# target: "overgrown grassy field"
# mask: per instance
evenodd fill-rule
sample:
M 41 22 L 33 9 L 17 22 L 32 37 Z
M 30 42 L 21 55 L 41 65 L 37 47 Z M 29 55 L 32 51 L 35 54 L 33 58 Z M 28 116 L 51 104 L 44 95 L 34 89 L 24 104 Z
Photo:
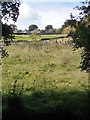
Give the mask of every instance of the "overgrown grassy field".
M 81 59 L 80 56 L 81 49 L 74 51 L 73 50 L 72 46 L 66 45 L 59 45 L 55 43 L 54 44 L 48 43 L 44 44 L 43 42 L 32 42 L 30 43 L 20 44 L 6 47 L 9 53 L 9 57 L 3 59 L 2 83 L 3 91 L 3 113 L 7 114 L 11 114 L 12 109 L 7 110 L 9 109 L 10 105 L 14 107 L 20 105 L 19 112 L 23 113 L 27 116 L 31 115 L 32 119 L 39 120 L 45 120 L 49 118 L 49 119 L 53 120 L 54 117 L 58 120 L 65 117 L 75 119 L 73 118 L 80 119 L 88 119 L 88 107 L 87 86 L 87 73 L 83 72 L 81 72 L 79 67 Z M 19 103 L 15 102 L 12 102 L 12 94 L 17 95 L 20 101 Z M 6 112 L 10 110 L 10 113 Z M 11 103 L 8 102 L 11 100 Z M 44 114 L 48 114 L 47 116 Z M 19 114 L 21 113 L 16 113 Z M 41 114 L 41 119 L 40 117 Z

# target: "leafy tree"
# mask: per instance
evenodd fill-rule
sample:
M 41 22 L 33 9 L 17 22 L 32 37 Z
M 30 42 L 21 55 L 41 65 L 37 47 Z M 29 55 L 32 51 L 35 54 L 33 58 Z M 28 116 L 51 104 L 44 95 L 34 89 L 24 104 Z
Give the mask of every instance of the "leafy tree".
M 1 8 L 1 10 L 0 8 L 2 18 L 3 18 L 8 21 L 9 18 L 10 20 L 10 18 L 15 22 L 16 22 L 19 15 L 19 11 L 20 1 L 18 0 L 12 0 L 11 2 L 5 1 L 7 2 L 0 2 Z
M 66 20 L 62 26 L 61 29 L 62 33 L 65 29 L 69 29 L 66 31 L 70 32 L 74 31 L 73 30 L 76 26 L 75 27 L 76 23 L 76 22 L 75 18 L 74 20 L 70 19 L 68 20 Z
M 45 28 L 45 30 L 53 29 L 53 26 L 51 25 L 47 25 Z
M 8 42 L 14 38 L 14 36 L 12 36 L 13 31 L 11 27 L 6 24 L 3 24 L 2 19 L 2 18 L 7 21 L 10 19 L 11 19 L 15 22 L 16 22 L 19 15 L 19 11 L 20 1 L 18 0 L 12 0 L 11 2 L 5 1 L 7 2 L 3 1 L 5 2 L 1 1 L 0 2 L 0 29 L 2 29 L 2 35 L 4 39 L 4 43 L 7 45 L 10 45 L 7 43 L 10 43 Z M 5 49 L 2 47 L 0 49 L 1 49 L 3 54 L 2 57 L 4 56 L 4 53 L 6 57 L 7 56 L 6 53 L 7 53 Z M 2 28 L 1 26 L 2 24 Z
M 10 45 L 10 40 L 11 42 L 13 38 L 14 39 L 13 33 L 13 29 L 8 25 L 6 24 L 2 24 L 2 32 L 3 30 L 2 34 L 4 41 L 5 45 Z
M 55 29 L 55 33 L 57 34 L 61 34 L 61 28 L 57 28 L 59 29 Z
M 33 24 L 29 26 L 29 31 L 34 31 L 32 30 L 38 29 L 38 26 L 34 24 Z
M 41 29 L 43 30 L 40 30 L 40 34 L 43 35 L 41 34 L 45 34 L 45 30 Z
M 18 0 L 14 0 L 11 2 L 6 1 L 8 2 L 0 2 L 0 7 L 1 7 L 0 11 L 1 15 L 1 19 L 2 17 L 3 19 L 9 21 L 7 20 L 11 19 L 15 22 L 16 22 L 19 15 L 19 11 L 20 1 Z M 7 39 L 5 33 L 4 32 L 4 27 L 6 30 L 5 29 L 6 33 L 7 34 L 10 34 L 10 30 L 12 35 L 12 33 L 11 29 L 9 26 L 7 30 L 6 28 L 6 23 L 5 26 L 2 22 L 3 29 L 2 30 L 2 34 L 5 35 L 5 37 L 3 38 Z M 15 26 L 12 27 L 15 28 Z M 8 26 L 8 25 L 7 24 L 7 26 Z M 9 31 L 8 32 L 8 30 L 9 30 Z M 8 36 L 9 36 L 10 35 L 8 35 Z
M 74 47 L 79 48 L 83 48 L 83 52 L 81 54 L 82 61 L 81 62 L 81 69 L 87 71 L 87 72 L 89 76 L 88 79 L 89 77 L 89 86 L 90 84 L 90 0 L 88 1 L 82 2 L 82 6 L 81 7 L 77 6 L 76 9 L 80 10 L 79 16 L 77 18 L 72 15 L 71 18 L 72 21 L 76 21 L 74 24 L 75 30 L 76 28 L 75 32 L 74 32 L 71 34 L 73 39 L 74 45 Z
M 50 33 L 55 32 L 52 25 L 47 25 L 45 28 L 45 33 L 49 34 Z
M 48 30 L 49 34 L 54 34 L 55 33 L 55 29 L 50 29 Z

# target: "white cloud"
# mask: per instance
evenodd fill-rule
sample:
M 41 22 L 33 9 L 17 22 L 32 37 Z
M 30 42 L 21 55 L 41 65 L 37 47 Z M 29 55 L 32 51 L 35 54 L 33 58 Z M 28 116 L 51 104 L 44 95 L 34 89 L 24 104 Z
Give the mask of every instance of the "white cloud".
M 55 7 L 54 6 L 49 8 L 50 7 L 46 8 L 48 7 L 41 8 L 43 7 L 40 8 L 39 6 L 39 8 L 34 6 L 32 8 L 32 5 L 27 3 L 22 3 L 20 9 L 20 15 L 18 19 L 16 24 L 18 27 L 18 29 L 28 29 L 29 25 L 34 24 L 36 24 L 40 29 L 44 29 L 46 25 L 53 25 L 54 28 L 60 28 L 63 23 L 64 21 L 65 23 L 65 20 L 70 18 L 70 13 L 74 13 L 74 15 L 78 13 L 77 12 L 75 9 L 73 12 L 73 7 L 68 6 L 68 7 L 63 6 Z
M 16 24 L 18 27 L 18 29 L 28 29 L 28 26 L 33 23 L 33 24 L 36 23 L 37 24 L 39 20 L 39 15 L 37 11 L 33 8 L 32 8 L 30 4 L 26 3 L 22 3 L 19 10 L 20 14 Z
M 71 11 L 74 15 L 77 15 L 77 11 L 73 11 L 73 8 L 65 7 L 67 8 L 59 8 L 51 10 L 52 9 L 44 11 L 40 11 L 39 13 L 41 17 L 41 22 L 40 26 L 41 28 L 45 28 L 46 25 L 53 25 L 54 28 L 60 28 L 65 21 L 65 20 L 70 19 L 70 15 Z
M 47 10 L 49 11 L 44 12 L 46 11 L 42 12 L 40 12 L 41 16 L 41 27 L 43 27 L 43 28 L 47 25 L 53 25 L 53 27 L 60 27 L 63 21 L 68 15 L 65 13 L 64 15 L 62 12 L 62 15 L 60 11 L 62 10 Z M 66 14 L 66 15 L 65 16 L 65 14 Z
M 31 6 L 25 3 L 21 3 L 23 4 L 20 6 L 20 10 L 19 8 L 20 14 L 19 19 L 28 19 L 33 20 L 37 19 L 38 15 L 38 14 L 35 10 L 31 8 Z

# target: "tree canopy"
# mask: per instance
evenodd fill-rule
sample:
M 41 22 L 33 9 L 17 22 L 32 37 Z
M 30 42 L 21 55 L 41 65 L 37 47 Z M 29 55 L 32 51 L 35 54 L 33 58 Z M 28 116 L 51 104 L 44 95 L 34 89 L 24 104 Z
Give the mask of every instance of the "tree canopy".
M 38 29 L 38 26 L 34 24 L 33 24 L 29 26 L 29 31 L 34 31 L 32 30 Z
M 46 31 L 50 29 L 53 29 L 53 26 L 51 25 L 47 25 L 45 28 Z
M 83 47 L 81 48 L 83 48 L 83 52 L 81 54 L 82 59 L 81 64 L 81 68 L 82 70 L 86 70 L 87 72 L 90 71 L 90 0 L 88 1 L 82 2 L 82 6 L 78 7 L 80 6 L 77 6 L 76 9 L 78 9 L 80 12 L 78 17 L 73 17 L 73 15 L 71 16 L 71 20 L 74 21 L 75 21 L 74 26 L 76 30 L 71 34 L 73 39 L 74 44 L 75 42 L 74 47 L 79 48 Z
M 51 34 L 55 32 L 55 30 L 54 30 L 52 25 L 47 25 L 45 28 L 45 33 L 47 34 Z
M 2 34 L 4 41 L 5 45 L 10 45 L 10 41 L 15 38 L 14 37 L 12 34 L 13 34 L 13 30 L 9 25 L 5 24 L 4 24 L 2 26 L 2 32 L 3 30 Z
M 7 24 L 6 23 L 4 24 L 3 25 L 2 18 L 5 20 L 6 20 L 6 22 L 10 19 L 11 19 L 15 22 L 16 22 L 19 15 L 19 11 L 20 1 L 18 0 L 13 0 L 11 1 L 5 1 L 7 2 L 3 1 L 0 1 L 0 31 L 2 28 L 2 35 L 4 39 L 4 43 L 7 45 L 11 44 L 10 43 L 10 39 L 11 40 L 15 37 L 11 34 L 13 33 L 13 29 Z M 7 56 L 8 56 L 8 54 L 6 50 L 6 48 L 5 50 L 2 46 L 1 51 L 2 49 L 2 57 Z
M 19 15 L 19 11 L 20 1 L 18 0 L 14 0 L 10 2 L 6 1 L 7 2 L 0 2 L 0 7 L 1 7 L 0 11 L 1 15 L 0 13 L 1 19 L 3 19 L 2 18 L 7 21 L 10 19 L 11 19 L 15 22 L 16 22 Z M 2 35 L 4 39 L 4 41 L 11 40 L 13 40 L 11 39 L 15 37 L 13 36 L 12 35 L 13 31 L 13 27 L 12 29 L 9 25 L 5 24 L 7 23 L 3 24 L 3 23 L 1 20 L 2 28 Z
M 5 19 L 6 20 L 10 19 L 10 18 L 15 22 L 16 22 L 19 15 L 19 11 L 20 1 L 18 0 L 12 0 L 11 2 L 5 1 L 7 2 L 0 2 L 1 10 L 0 8 L 1 16 L 1 17 Z

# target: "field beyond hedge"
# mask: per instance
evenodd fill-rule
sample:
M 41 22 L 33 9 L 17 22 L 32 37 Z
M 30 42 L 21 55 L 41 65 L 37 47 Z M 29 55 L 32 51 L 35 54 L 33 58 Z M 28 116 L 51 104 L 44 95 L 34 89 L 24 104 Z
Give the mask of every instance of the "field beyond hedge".
M 62 34 L 48 35 L 36 35 L 38 34 L 25 35 L 21 34 L 23 35 L 15 35 L 15 39 L 13 40 L 33 40 L 35 37 L 35 40 L 48 39 L 54 39 L 60 37 L 68 35 L 66 34 Z
M 72 46 L 68 45 L 59 45 L 56 43 L 51 44 L 51 43 L 36 42 L 33 42 L 29 43 L 25 43 L 14 45 L 13 45 L 6 47 L 9 53 L 9 57 L 3 59 L 2 83 L 3 93 L 3 112 L 5 116 L 11 117 L 15 114 L 20 115 L 25 118 L 24 114 L 27 116 L 32 117 L 32 120 L 45 120 L 49 118 L 49 119 L 53 120 L 54 118 L 59 120 L 61 115 L 61 118 L 68 117 L 66 118 L 72 119 L 76 118 L 77 119 L 87 119 L 89 118 L 88 111 L 88 107 L 87 86 L 87 73 L 83 72 L 80 71 L 80 67 L 79 67 L 81 59 L 80 56 L 81 49 L 74 51 L 73 50 Z M 15 110 L 19 109 L 18 113 L 12 110 L 15 108 Z M 45 115 L 48 114 L 48 116 Z M 16 100 L 17 102 L 14 101 Z

